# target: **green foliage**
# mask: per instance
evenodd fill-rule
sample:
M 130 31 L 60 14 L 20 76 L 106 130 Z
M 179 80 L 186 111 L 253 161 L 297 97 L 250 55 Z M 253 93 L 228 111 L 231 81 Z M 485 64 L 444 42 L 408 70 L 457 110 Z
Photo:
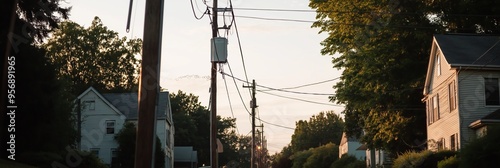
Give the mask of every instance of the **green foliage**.
M 85 152 L 77 151 L 78 155 L 82 157 L 82 162 L 75 168 L 108 168 L 108 166 L 97 156 L 89 152 Z
M 418 168 L 437 167 L 439 161 L 443 160 L 449 157 L 455 156 L 457 153 L 454 151 L 442 151 L 434 152 L 426 150 L 424 151 L 418 152 L 410 151 L 398 156 L 398 158 L 394 160 L 393 167 L 394 168 Z
M 303 166 L 305 168 L 329 168 L 331 164 L 339 158 L 338 154 L 339 152 L 339 147 L 336 145 L 332 143 L 328 143 L 328 144 L 314 148 L 313 147 L 312 154 L 307 159 Z
M 317 115 L 313 115 L 308 121 L 301 120 L 296 123 L 296 127 L 293 135 L 292 136 L 291 144 L 292 152 L 296 152 L 316 147 L 330 143 L 339 144 L 344 126 L 343 120 L 336 114 L 332 111 L 325 112 L 321 112 Z
M 135 161 L 135 153 L 136 139 L 137 133 L 135 124 L 130 122 L 126 122 L 123 126 L 119 133 L 115 135 L 115 139 L 118 143 L 117 154 L 117 158 L 116 162 L 112 164 L 113 167 L 126 168 L 133 168 Z M 165 152 L 162 147 L 160 140 L 157 136 L 156 138 L 155 153 L 155 167 L 160 168 L 164 167 L 165 163 Z
M 15 111 L 15 128 L 16 154 L 22 155 L 25 152 L 45 152 L 59 154 L 65 151 L 65 147 L 72 147 L 76 141 L 77 137 L 74 115 L 72 115 L 72 105 L 73 97 L 64 91 L 67 86 L 61 81 L 56 78 L 53 65 L 45 59 L 44 51 L 34 46 L 24 44 L 20 46 L 21 50 L 16 55 L 16 71 L 15 104 L 19 107 Z
M 459 166 L 459 159 L 458 161 L 457 156 L 452 156 L 450 157 L 449 157 L 445 159 L 438 162 L 437 167 L 440 168 L 458 168 Z
M 138 84 L 138 75 L 140 62 L 136 57 L 141 52 L 142 42 L 140 39 L 133 39 L 127 40 L 126 37 L 119 37 L 117 32 L 108 29 L 101 21 L 98 17 L 95 17 L 90 26 L 85 28 L 74 22 L 68 21 L 61 23 L 60 29 L 55 30 L 53 34 L 43 46 L 48 51 L 47 55 L 56 66 L 58 77 L 72 82 L 72 86 L 71 93 L 78 95 L 90 86 L 92 86 L 102 92 L 122 92 L 131 91 L 137 88 Z
M 176 128 L 174 137 L 176 146 L 192 146 L 198 153 L 198 166 L 207 165 L 210 163 L 210 114 L 209 110 L 198 101 L 198 97 L 192 94 L 187 94 L 179 90 L 177 93 L 171 93 L 170 97 L 171 105 L 175 127 Z M 222 118 L 217 115 L 217 134 L 223 146 L 224 152 L 219 154 L 219 165 L 240 165 L 237 167 L 244 167 L 249 165 L 249 161 L 250 153 L 250 148 L 247 143 L 240 143 L 246 141 L 247 137 L 237 135 L 235 131 L 235 125 L 236 119 L 232 118 Z M 266 152 L 264 157 L 268 156 Z M 248 164 L 242 164 L 247 162 Z
M 485 167 L 489 167 L 492 165 L 500 165 L 500 145 L 498 144 L 500 141 L 500 126 L 494 127 L 488 127 L 487 134 L 485 136 L 472 141 L 460 151 L 460 167 L 467 168 Z
M 304 167 L 304 165 L 309 157 L 313 154 L 312 152 L 312 148 L 309 150 L 305 150 L 297 152 L 294 153 L 290 158 L 292 161 L 292 168 L 300 168 Z
M 341 80 L 334 87 L 336 94 L 330 98 L 333 102 L 346 104 L 345 113 L 346 130 L 349 136 L 365 134 L 362 139 L 369 147 L 382 148 L 392 153 L 400 153 L 410 149 L 421 150 L 413 147 L 420 145 L 419 142 L 425 140 L 425 105 L 421 103 L 422 89 L 425 78 L 432 36 L 436 33 L 450 32 L 459 33 L 466 32 L 489 33 L 496 33 L 500 32 L 499 18 L 487 18 L 482 14 L 491 15 L 496 15 L 500 10 L 498 2 L 493 2 L 488 0 L 464 1 L 457 3 L 448 0 L 426 1 L 372 0 L 362 1 L 340 0 L 311 0 L 309 6 L 317 11 L 317 20 L 312 26 L 320 29 L 320 33 L 328 33 L 328 37 L 321 43 L 324 47 L 320 52 L 325 55 L 333 55 L 339 53 L 332 60 L 335 68 L 343 70 Z M 451 15 L 459 12 L 461 16 Z M 479 13 L 483 17 L 475 17 Z M 416 142 L 409 145 L 408 142 Z
M 292 163 L 292 168 L 326 168 L 330 167 L 331 164 L 338 159 L 338 146 L 332 143 L 328 143 L 328 144 L 320 146 L 315 148 L 311 148 L 307 150 L 300 151 L 293 154 L 290 158 L 292 160 L 293 164 Z
M 292 160 L 289 158 L 292 156 L 291 147 L 290 145 L 286 145 L 279 153 L 277 153 L 271 156 L 272 164 L 271 162 L 271 167 L 276 168 L 288 168 L 292 167 Z
M 341 158 L 331 164 L 330 168 L 366 168 L 366 163 L 363 161 L 358 160 L 356 157 L 350 155 L 344 154 Z

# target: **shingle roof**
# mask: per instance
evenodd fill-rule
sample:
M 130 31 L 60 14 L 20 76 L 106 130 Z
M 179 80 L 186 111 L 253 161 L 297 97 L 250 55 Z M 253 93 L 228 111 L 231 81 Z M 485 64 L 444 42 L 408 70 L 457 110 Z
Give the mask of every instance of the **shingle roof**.
M 126 116 L 127 120 L 137 120 L 138 118 L 138 99 L 137 93 L 105 93 L 107 94 L 102 94 L 105 98 L 123 114 Z M 169 93 L 167 92 L 160 92 L 159 97 L 158 109 L 156 115 L 157 119 L 167 119 L 167 115 L 169 108 L 167 104 L 169 100 Z
M 446 59 L 447 62 L 453 66 L 473 66 L 496 67 L 500 66 L 500 58 L 498 58 L 500 55 L 500 36 L 472 35 L 446 35 L 438 34 L 434 36 L 438 45 Z

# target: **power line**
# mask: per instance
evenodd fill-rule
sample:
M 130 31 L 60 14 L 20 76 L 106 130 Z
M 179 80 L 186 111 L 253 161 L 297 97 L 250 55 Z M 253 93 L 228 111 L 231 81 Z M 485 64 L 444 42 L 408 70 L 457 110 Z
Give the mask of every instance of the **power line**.
M 277 124 L 275 124 L 270 122 L 264 121 L 264 120 L 259 117 L 261 116 L 257 117 L 256 118 L 256 119 L 263 123 L 264 123 L 274 126 L 287 129 L 295 130 L 295 128 L 285 126 Z M 260 111 L 257 107 L 257 110 L 260 114 Z
M 345 107 L 341 105 L 331 104 L 324 103 L 318 102 L 302 99 L 291 97 L 279 95 L 271 93 L 270 93 L 263 91 L 258 91 L 265 94 L 276 96 L 278 97 L 285 98 L 295 100 L 305 102 L 316 104 L 331 106 L 340 107 Z
M 323 95 L 334 96 L 335 94 L 317 93 L 304 92 L 290 91 L 282 89 L 278 89 L 266 86 L 256 84 L 258 85 L 255 86 L 257 86 L 271 90 L 276 91 L 280 91 L 285 92 L 298 94 L 315 95 Z M 224 75 L 228 76 L 232 78 L 248 84 L 250 82 L 248 82 L 244 80 L 233 76 L 225 73 L 221 72 L 222 75 Z M 267 90 L 258 90 L 256 91 L 264 92 Z M 311 84 L 306 84 L 309 85 Z
M 227 83 L 225 78 L 222 79 L 224 79 L 224 83 L 227 94 L 227 96 L 229 103 L 231 113 L 233 118 L 235 118 L 232 106 L 231 100 L 229 94 Z M 239 135 L 239 130 L 236 124 L 235 123 L 236 130 Z
M 207 8 L 203 14 L 199 17 L 197 15 L 194 8 L 193 1 L 194 0 L 190 0 L 192 10 L 194 17 L 198 20 L 200 20 L 207 14 L 209 13 L 207 11 L 209 10 L 207 6 Z
M 304 87 L 316 85 L 332 81 L 340 79 L 340 77 L 336 77 L 336 78 L 326 80 L 318 82 L 307 84 L 297 86 L 293 87 L 280 88 L 281 90 L 285 90 L 296 89 Z
M 238 45 L 242 62 L 242 64 L 245 76 L 246 82 L 249 83 L 246 67 L 243 54 L 241 42 L 240 38 L 239 33 L 235 19 L 234 10 L 232 10 L 231 9 L 232 18 L 232 23 L 234 23 L 234 25 L 237 37 Z M 232 0 L 229 0 L 230 6 L 230 8 L 233 9 L 232 2 Z M 250 88 L 248 88 L 248 89 L 250 93 Z

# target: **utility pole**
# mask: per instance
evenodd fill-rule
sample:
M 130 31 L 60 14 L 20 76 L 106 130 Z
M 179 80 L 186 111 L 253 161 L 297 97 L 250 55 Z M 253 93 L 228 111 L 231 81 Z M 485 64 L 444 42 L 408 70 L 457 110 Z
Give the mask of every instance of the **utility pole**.
M 217 136 L 216 138 L 217 132 L 217 107 L 216 109 L 217 101 L 216 97 L 217 89 L 217 62 L 212 60 L 211 64 L 211 115 L 210 119 L 211 124 L 210 135 L 211 133 L 210 142 L 211 152 L 210 156 L 211 160 L 211 167 L 214 168 L 218 168 L 217 159 Z M 218 14 L 217 10 L 218 6 L 218 2 L 217 0 L 213 0 L 213 6 L 212 11 L 213 15 L 212 22 L 212 39 L 211 43 L 215 43 L 215 38 L 217 37 L 218 33 Z M 218 56 L 217 51 L 216 52 L 216 56 Z M 215 47 L 215 44 L 211 44 L 214 45 Z
M 251 168 L 255 167 L 254 166 L 255 148 L 255 110 L 257 106 L 256 99 L 256 84 L 254 79 L 252 82 L 252 86 L 242 86 L 245 88 L 252 88 L 252 99 L 250 105 L 250 106 L 252 109 L 252 137 L 251 154 Z
M 257 162 L 258 164 L 257 168 L 259 168 L 264 166 L 262 162 L 263 153 L 264 149 L 264 127 L 262 123 L 260 126 L 256 126 L 254 127 L 259 127 L 261 128 L 260 132 L 258 129 L 257 131 L 259 136 L 258 140 L 259 139 L 260 144 L 259 148 L 260 147 L 258 151 L 258 158 Z
M 156 107 L 158 102 L 159 86 L 159 78 L 161 54 L 161 45 L 163 18 L 163 0 L 146 0 L 144 29 L 145 30 L 143 37 L 143 51 L 138 98 L 138 117 L 135 159 L 135 168 L 152 168 L 154 165 L 154 154 L 156 119 Z

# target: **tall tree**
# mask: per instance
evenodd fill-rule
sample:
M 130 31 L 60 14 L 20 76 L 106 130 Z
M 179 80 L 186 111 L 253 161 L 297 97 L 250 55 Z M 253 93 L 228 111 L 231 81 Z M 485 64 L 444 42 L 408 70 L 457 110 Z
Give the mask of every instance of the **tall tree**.
M 140 62 L 137 58 L 141 51 L 142 43 L 141 39 L 133 39 L 127 40 L 126 36 L 120 38 L 117 32 L 108 29 L 101 21 L 98 17 L 95 17 L 90 26 L 85 28 L 74 22 L 68 21 L 62 23 L 59 28 L 53 34 L 43 46 L 48 52 L 47 54 L 50 59 L 57 67 L 58 76 L 71 82 L 73 86 L 71 92 L 76 95 L 81 93 L 86 89 L 91 86 L 102 92 L 122 92 L 131 91 L 137 88 L 138 84 L 138 72 Z
M 126 122 L 123 127 L 117 135 L 116 133 L 115 139 L 118 143 L 118 153 L 117 160 L 112 160 L 112 167 L 127 168 L 133 168 L 135 160 L 135 150 L 137 131 L 135 124 L 130 122 Z M 155 154 L 155 164 L 154 164 L 156 168 L 161 168 L 165 167 L 165 152 L 158 137 L 156 137 Z
M 0 28 L 0 49 L 2 56 L 2 60 L 0 65 L 2 73 L 2 84 L 0 84 L 3 93 L 6 93 L 7 87 L 7 57 L 11 56 L 15 56 L 18 61 L 15 67 L 27 72 L 31 69 L 34 71 L 28 73 L 28 77 L 32 72 L 41 76 L 51 77 L 50 70 L 52 67 L 41 57 L 44 57 L 44 52 L 40 50 L 33 45 L 37 40 L 40 41 L 53 29 L 58 27 L 58 24 L 61 19 L 67 19 L 70 8 L 62 8 L 59 4 L 60 0 L 24 1 L 6 0 L 0 6 L 0 23 L 4 24 Z M 24 109 L 18 109 L 19 115 L 15 118 L 19 123 L 36 116 L 29 116 L 30 112 L 36 112 L 27 110 L 28 107 L 37 107 L 38 113 L 36 113 L 41 115 L 53 112 L 58 113 L 61 111 L 52 109 L 56 102 L 47 103 L 38 103 L 46 106 L 40 107 L 35 106 L 33 101 L 25 102 L 18 100 L 19 107 L 24 106 Z M 21 93 L 16 93 L 17 99 L 23 99 L 29 96 L 32 98 L 40 98 L 41 100 L 58 99 L 63 95 L 58 96 L 51 93 L 46 95 L 40 95 L 34 94 L 39 92 L 28 93 L 26 95 L 21 95 Z M 41 79 L 49 82 L 53 82 L 54 85 L 49 89 L 36 86 L 24 88 L 19 86 L 16 90 L 36 88 L 41 89 L 45 89 L 56 92 L 60 87 L 58 82 L 51 78 Z M 16 83 L 21 85 L 21 82 L 30 83 L 40 83 L 39 78 L 35 76 L 35 78 L 18 79 Z M 0 139 L 4 142 L 8 142 L 9 134 L 6 128 L 0 132 Z M 34 123 L 26 122 L 26 124 L 30 124 L 31 128 L 24 129 L 17 128 L 17 131 L 28 133 L 33 132 L 33 129 L 37 127 Z M 0 125 L 4 128 L 9 124 L 8 116 L 0 119 Z M 6 108 L 6 96 L 1 96 L 0 101 L 1 108 Z M 18 135 L 18 140 L 24 141 L 27 142 L 30 137 L 23 135 Z M 33 142 L 25 145 L 26 149 L 38 149 L 28 147 L 33 144 L 36 148 L 35 144 L 42 145 L 41 142 Z M 1 158 L 6 158 L 7 152 L 4 151 L 0 153 Z M 7 149 L 7 144 L 2 142 L 0 149 Z M 60 105 L 59 109 L 67 108 L 67 106 Z M 62 141 L 66 141 L 67 137 L 61 136 Z M 9 34 L 10 25 L 12 27 L 12 34 Z M 67 143 L 58 144 L 64 147 Z M 18 149 L 18 154 L 24 150 Z M 10 49 L 10 53 L 5 52 Z M 7 45 L 8 41 L 12 44 Z M 22 140 L 21 137 L 28 139 Z M 27 126 L 20 126 L 26 128 Z
M 175 144 L 177 146 L 193 146 L 198 153 L 198 162 L 199 166 L 210 163 L 210 119 L 210 111 L 198 101 L 198 96 L 191 94 L 187 94 L 179 90 L 177 93 L 171 93 L 170 97 L 171 105 L 176 131 L 174 138 Z M 224 153 L 219 154 L 219 165 L 225 165 L 232 161 L 239 160 L 237 153 L 238 153 L 238 135 L 234 132 L 236 119 L 232 118 L 222 118 L 217 115 L 217 135 L 223 145 Z
M 449 0 L 425 1 L 379 0 L 358 1 L 342 0 L 310 0 L 310 7 L 317 10 L 317 20 L 312 26 L 320 28 L 320 32 L 329 33 L 328 37 L 321 43 L 324 47 L 320 52 L 325 55 L 333 55 L 339 52 L 340 56 L 333 58 L 334 67 L 343 70 L 341 81 L 334 86 L 336 93 L 330 100 L 346 105 L 345 116 L 348 134 L 360 136 L 364 132 L 362 140 L 370 147 L 383 148 L 395 154 L 411 149 L 417 149 L 425 139 L 425 105 L 420 101 L 433 34 L 450 32 L 459 33 L 491 33 L 499 31 L 498 16 L 499 11 L 498 2 L 483 0 L 462 1 L 458 3 Z
M 339 144 L 344 127 L 344 121 L 336 114 L 332 111 L 328 111 L 326 112 L 321 112 L 317 115 L 313 115 L 308 121 L 301 120 L 296 123 L 296 127 L 293 135 L 291 141 L 291 148 L 293 153 L 324 145 L 330 143 Z

